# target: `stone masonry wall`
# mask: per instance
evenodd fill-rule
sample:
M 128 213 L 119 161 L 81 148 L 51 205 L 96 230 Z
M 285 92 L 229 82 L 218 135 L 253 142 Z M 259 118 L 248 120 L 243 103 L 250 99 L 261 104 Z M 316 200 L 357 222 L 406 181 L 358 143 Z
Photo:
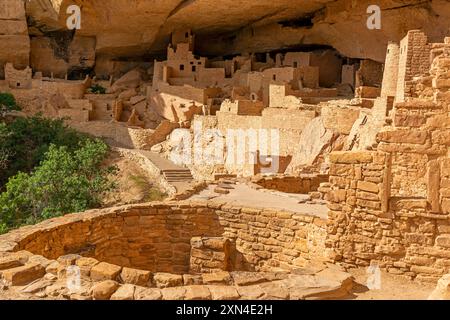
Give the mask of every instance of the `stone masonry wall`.
M 191 238 L 196 237 L 225 237 L 236 244 L 236 249 L 233 269 L 252 271 L 289 270 L 297 266 L 301 266 L 311 258 L 322 257 L 324 249 L 325 233 L 325 221 L 319 218 L 272 210 L 234 207 L 226 204 L 215 204 L 203 202 L 176 202 L 171 203 L 153 203 L 90 211 L 68 215 L 46 221 L 38 225 L 20 228 L 0 237 L 0 251 L 10 251 L 25 250 L 53 259 L 63 255 L 74 253 L 119 265 L 158 272 L 185 273 L 189 271 L 191 247 Z
M 316 191 L 322 182 L 328 182 L 328 175 L 304 174 L 299 176 L 256 176 L 251 180 L 256 184 L 261 186 L 266 189 L 277 190 L 282 192 L 291 193 L 307 194 L 310 192 Z
M 450 119 L 449 111 L 450 99 L 448 92 L 450 85 L 450 41 L 447 37 L 445 44 L 438 46 L 439 53 L 432 53 L 433 60 L 430 71 L 431 77 L 427 74 L 411 82 L 411 88 L 417 88 L 415 94 L 419 98 L 409 98 L 406 102 L 395 103 L 392 115 L 392 126 L 383 128 L 377 135 L 377 151 L 349 152 L 331 153 L 330 158 L 330 178 L 331 190 L 328 195 L 330 207 L 327 245 L 334 259 L 352 265 L 368 265 L 373 262 L 387 269 L 391 273 L 404 275 L 411 278 L 434 281 L 450 271 Z M 428 82 L 430 86 L 423 86 Z

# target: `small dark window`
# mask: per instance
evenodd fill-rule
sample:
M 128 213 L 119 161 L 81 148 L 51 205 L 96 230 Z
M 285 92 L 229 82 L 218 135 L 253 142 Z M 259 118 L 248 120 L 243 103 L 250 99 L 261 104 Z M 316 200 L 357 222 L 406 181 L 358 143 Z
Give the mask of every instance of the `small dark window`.
M 192 72 L 196 72 L 196 66 L 192 66 Z
M 185 34 L 185 38 L 188 38 L 189 37 L 189 33 L 187 31 Z
M 184 64 L 180 65 L 180 71 L 183 71 L 184 69 L 184 65 L 182 65 Z
M 191 61 L 190 63 L 191 65 L 195 63 Z
M 294 68 L 297 68 L 298 64 L 297 62 L 294 62 L 293 65 Z
M 202 64 L 200 60 L 198 63 L 198 65 L 201 65 Z
M 276 81 L 276 75 L 273 75 L 273 80 Z
M 20 82 L 17 82 L 16 85 L 16 87 L 20 87 Z

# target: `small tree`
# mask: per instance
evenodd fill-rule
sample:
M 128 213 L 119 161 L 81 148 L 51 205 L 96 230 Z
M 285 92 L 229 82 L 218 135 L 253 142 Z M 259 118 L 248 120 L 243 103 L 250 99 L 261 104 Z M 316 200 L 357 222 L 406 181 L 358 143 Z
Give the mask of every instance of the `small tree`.
M 19 111 L 21 110 L 19 106 L 17 104 L 15 99 L 13 95 L 9 93 L 0 93 L 0 119 L 4 118 L 8 112 L 15 110 L 15 111 Z
M 46 219 L 72 212 L 78 212 L 101 206 L 104 196 L 116 188 L 116 184 L 113 179 L 117 171 L 117 167 L 104 167 L 102 164 L 108 153 L 108 146 L 99 140 L 86 140 L 79 145 L 79 149 L 72 152 L 66 146 L 58 147 L 52 144 L 46 153 L 45 158 L 35 170 L 28 174 L 20 172 L 9 180 L 6 186 L 6 191 L 0 194 L 0 234 L 10 229 L 26 224 L 33 224 Z

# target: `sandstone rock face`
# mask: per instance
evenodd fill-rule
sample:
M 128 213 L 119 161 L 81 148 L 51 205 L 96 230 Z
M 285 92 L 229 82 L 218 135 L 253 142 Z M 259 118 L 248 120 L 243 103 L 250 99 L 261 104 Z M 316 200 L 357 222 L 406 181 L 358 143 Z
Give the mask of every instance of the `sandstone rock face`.
M 198 36 L 198 52 L 204 55 L 220 55 L 247 52 L 261 52 L 303 45 L 326 45 L 334 47 L 343 55 L 354 58 L 366 58 L 384 63 L 385 49 L 389 41 L 399 41 L 408 29 L 421 29 L 427 33 L 432 41 L 440 40 L 450 25 L 450 11 L 445 0 L 427 1 L 411 0 L 403 1 L 385 0 L 377 2 L 381 9 L 382 30 L 369 30 L 366 25 L 369 15 L 366 10 L 373 1 L 322 0 L 318 1 L 308 0 L 294 1 L 282 0 L 275 2 L 267 0 L 239 1 L 224 0 L 219 2 L 210 0 L 187 1 L 177 0 L 160 1 L 140 0 L 131 2 L 122 0 L 109 1 L 107 6 L 100 0 L 85 1 L 81 0 L 45 0 L 28 2 L 26 6 L 30 35 L 49 37 L 67 32 L 66 21 L 68 15 L 66 11 L 69 5 L 76 4 L 82 7 L 81 29 L 76 31 L 75 39 L 81 37 L 96 39 L 95 52 L 97 60 L 107 64 L 117 58 L 141 57 L 145 54 L 164 52 L 172 32 L 190 28 Z M 19 0 L 9 0 L 2 3 L 10 8 L 7 12 L 20 12 L 20 24 L 14 16 L 6 17 L 9 31 L 2 37 L 7 41 L 13 41 L 15 46 L 6 46 L 7 51 L 2 58 L 15 56 L 18 48 L 21 54 L 15 58 L 22 64 L 27 62 L 29 48 L 23 14 L 23 3 Z M 74 51 L 68 60 L 75 61 L 80 54 L 80 47 L 68 41 L 55 46 L 55 51 Z M 89 51 L 81 49 L 92 57 L 93 49 L 89 44 Z M 40 61 L 39 54 L 32 52 L 33 59 Z M 64 61 L 58 61 L 57 65 L 62 65 Z
M 439 280 L 437 285 L 435 289 L 430 295 L 427 300 L 450 300 L 450 274 L 446 274 Z
M 30 40 L 28 36 L 27 22 L 26 19 L 24 5 L 23 1 L 19 0 L 2 0 L 0 3 L 0 77 L 3 77 L 3 71 L 5 63 L 10 62 L 19 68 L 24 68 L 29 65 L 30 45 Z
M 307 165 L 312 165 L 317 159 L 324 149 L 331 145 L 335 136 L 333 130 L 326 129 L 323 122 L 324 122 L 322 117 L 317 117 L 310 121 L 306 126 L 302 132 L 298 144 L 298 149 L 287 169 L 287 173 L 294 173 L 298 167 L 301 167 Z

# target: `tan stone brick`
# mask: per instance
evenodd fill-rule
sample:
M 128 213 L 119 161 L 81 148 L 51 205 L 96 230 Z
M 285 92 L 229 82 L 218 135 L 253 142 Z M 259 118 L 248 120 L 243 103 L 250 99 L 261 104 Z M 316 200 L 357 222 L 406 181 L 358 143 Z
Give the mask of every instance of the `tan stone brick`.
M 111 264 L 104 262 L 100 262 L 100 263 L 91 268 L 90 276 L 92 280 L 96 281 L 109 280 L 115 280 L 120 273 L 120 272 L 122 268 L 119 266 L 112 264 Z
M 161 300 L 162 298 L 162 294 L 160 289 L 154 288 L 150 288 L 136 287 L 135 292 L 135 299 L 138 300 Z
M 199 285 L 191 285 L 193 286 L 189 286 L 185 287 L 186 291 L 185 300 L 207 300 L 211 299 L 211 293 L 207 286 Z
M 446 234 L 442 235 L 438 235 L 440 236 L 436 237 L 436 242 L 435 240 L 436 245 L 441 247 L 450 248 L 450 234 Z
M 202 279 L 204 284 L 227 284 L 231 283 L 231 278 L 230 273 L 225 271 L 220 271 L 222 272 L 217 272 L 206 274 L 202 274 Z
M 95 300 L 108 300 L 119 287 L 120 285 L 116 281 L 110 280 L 105 280 L 94 285 L 91 290 L 92 291 L 92 295 Z
M 181 286 L 183 285 L 183 278 L 181 275 L 177 275 L 168 273 L 155 273 L 153 279 L 155 283 L 158 288 L 163 288 Z
M 13 268 L 1 271 L 1 274 L 4 280 L 5 280 L 13 286 L 18 286 L 25 285 L 31 282 L 44 276 L 45 274 L 45 268 L 41 265 L 37 263 L 26 264 L 26 265 Z
M 358 181 L 357 188 L 363 191 L 374 193 L 378 193 L 379 191 L 379 186 L 376 184 L 371 182 L 363 181 Z
M 373 158 L 373 157 L 372 153 L 368 152 L 360 151 L 362 152 L 352 152 L 340 151 L 338 152 L 333 152 L 329 155 L 329 159 L 331 163 L 340 163 L 349 164 L 364 163 L 368 163 L 372 162 Z
M 121 286 L 112 294 L 113 295 L 109 298 L 112 300 L 134 300 L 135 288 L 135 286 L 131 284 L 125 284 Z
M 163 300 L 183 300 L 185 299 L 186 289 L 183 287 L 172 287 L 168 288 L 163 288 L 161 291 Z
M 121 272 L 120 277 L 123 282 L 128 284 L 132 284 L 140 286 L 147 286 L 149 283 L 151 276 L 151 272 L 149 271 L 135 269 L 124 267 Z
M 0 270 L 8 269 L 21 266 L 23 265 L 18 257 L 16 257 L 12 255 L 7 255 L 9 256 L 0 257 Z
M 212 299 L 213 300 L 234 300 L 239 299 L 240 296 L 236 288 L 229 286 L 207 286 L 211 293 Z

